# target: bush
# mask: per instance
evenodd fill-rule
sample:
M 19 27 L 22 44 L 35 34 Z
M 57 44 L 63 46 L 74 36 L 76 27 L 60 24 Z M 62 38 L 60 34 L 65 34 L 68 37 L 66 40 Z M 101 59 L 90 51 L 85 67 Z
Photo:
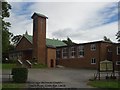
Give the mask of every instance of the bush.
M 26 68 L 13 68 L 12 71 L 11 75 L 12 73 L 13 77 L 12 77 L 14 82 L 19 83 L 23 83 L 27 81 L 28 73 L 28 69 Z
M 2 59 L 2 63 L 8 63 L 13 64 L 17 62 L 17 60 L 8 60 Z

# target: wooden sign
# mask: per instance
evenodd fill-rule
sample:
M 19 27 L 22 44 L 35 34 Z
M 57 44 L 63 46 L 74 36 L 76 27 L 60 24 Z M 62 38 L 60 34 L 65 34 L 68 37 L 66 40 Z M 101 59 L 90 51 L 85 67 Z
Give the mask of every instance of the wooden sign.
M 113 65 L 112 61 L 104 60 L 106 61 L 101 61 L 100 64 L 100 71 L 113 71 Z

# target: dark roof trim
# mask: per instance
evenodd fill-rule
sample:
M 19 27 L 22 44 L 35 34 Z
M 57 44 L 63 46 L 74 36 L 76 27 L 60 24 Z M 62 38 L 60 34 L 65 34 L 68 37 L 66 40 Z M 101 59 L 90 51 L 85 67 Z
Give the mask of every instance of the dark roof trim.
M 31 18 L 32 18 L 33 20 L 34 16 L 38 15 L 36 16 L 41 17 L 48 19 L 48 17 L 42 14 L 38 13 L 34 13 Z
M 93 41 L 93 42 L 81 43 L 75 45 L 67 46 L 61 46 L 56 48 L 68 47 L 76 46 L 81 45 L 91 44 L 100 43 L 105 43 L 114 44 L 118 44 L 116 43 L 104 41 Z
M 57 49 L 56 48 L 56 47 L 51 46 L 47 46 L 47 48 Z

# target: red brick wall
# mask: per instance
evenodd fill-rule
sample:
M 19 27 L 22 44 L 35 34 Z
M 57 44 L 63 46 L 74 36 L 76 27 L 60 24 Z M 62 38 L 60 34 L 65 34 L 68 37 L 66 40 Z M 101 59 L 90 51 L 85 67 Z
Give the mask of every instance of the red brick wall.
M 99 59 L 99 43 L 95 43 L 96 47 L 96 50 L 95 51 L 91 51 L 91 44 L 83 44 L 84 48 L 84 57 L 78 57 L 77 53 L 75 58 L 70 58 L 64 59 L 63 60 L 62 55 L 61 53 L 61 58 L 57 60 L 59 65 L 62 65 L 67 67 L 78 68 L 97 68 Z M 96 64 L 91 64 L 91 59 L 94 58 L 96 59 Z M 79 46 L 74 46 L 76 47 L 76 51 L 77 51 L 77 47 Z M 61 50 L 62 53 L 62 48 L 60 48 Z
M 113 49 L 112 47 L 113 51 L 112 49 L 113 56 L 112 54 L 113 58 L 112 59 L 114 63 L 114 65 L 116 70 L 120 70 L 120 65 L 116 65 L 116 61 L 120 61 L 120 55 L 117 55 L 117 46 L 120 46 L 120 44 L 116 45 L 118 44 L 114 44 Z
M 107 60 L 107 47 L 111 44 L 107 43 L 101 43 L 100 50 L 100 56 L 101 54 L 100 60 L 102 61 Z
M 54 48 L 47 48 L 47 66 L 50 67 L 51 67 L 51 60 L 53 60 L 53 67 L 56 67 L 56 49 Z
M 84 57 L 78 58 L 78 56 L 76 56 L 76 57 L 71 59 L 71 58 L 64 59 L 62 58 L 62 54 L 61 54 L 61 58 L 59 59 L 57 59 L 57 63 L 60 65 L 66 66 L 66 67 L 81 68 L 94 68 L 98 69 L 99 67 L 99 62 L 104 60 L 108 59 L 108 51 L 107 53 L 108 49 L 107 47 L 113 44 L 109 43 L 101 42 L 98 43 L 92 43 L 84 44 L 83 43 L 84 49 L 85 54 Z M 95 44 L 96 46 L 96 50 L 95 51 L 91 51 L 91 44 Z M 91 59 L 94 58 L 96 59 L 96 64 L 91 64 Z M 117 56 L 116 55 L 112 55 L 114 59 L 112 60 L 116 60 Z M 58 49 L 61 49 L 61 53 L 62 51 L 62 48 L 64 47 L 62 47 Z M 77 44 L 75 47 L 77 48 Z M 114 53 L 117 51 L 112 52 Z M 116 48 L 112 49 L 115 50 L 115 49 Z
M 18 44 L 17 43 L 16 50 L 20 51 L 18 50 L 23 50 L 32 49 L 32 45 L 23 35 L 23 37 Z
M 23 57 L 22 55 L 22 60 L 32 60 L 33 59 L 32 56 L 32 50 L 29 50 L 27 51 L 22 52 L 23 54 L 22 53 Z
M 38 16 L 34 17 L 37 19 L 37 23 L 38 23 L 36 27 L 37 27 L 37 29 L 36 30 L 33 30 L 33 56 L 34 57 L 38 60 L 38 63 L 45 64 L 46 64 L 46 19 Z M 41 19 L 43 19 L 42 31 L 41 29 Z M 33 26 L 33 29 L 35 28 L 35 26 Z
M 110 59 L 109 55 L 110 56 L 108 53 L 108 47 L 112 47 L 112 54 L 111 58 L 113 59 L 111 59 L 115 64 L 115 68 L 118 68 L 118 65 L 116 65 L 116 60 L 120 59 L 120 55 L 117 55 L 116 52 L 117 52 L 116 49 L 117 46 L 119 46 L 111 43 L 100 42 L 98 43 L 93 43 L 83 44 L 84 48 L 85 55 L 83 56 L 85 57 L 78 58 L 78 56 L 74 57 L 76 58 L 71 58 L 63 59 L 62 57 L 62 53 L 61 54 L 61 58 L 59 59 L 57 59 L 57 63 L 58 65 L 62 65 L 67 67 L 78 68 L 93 68 L 98 69 L 99 67 L 99 62 L 105 60 L 110 60 L 109 57 Z M 91 44 L 96 44 L 96 49 L 95 51 L 91 51 Z M 91 64 L 91 59 L 94 58 L 96 59 L 96 64 Z M 62 48 L 65 48 L 63 47 L 59 48 L 57 48 L 61 50 L 61 52 L 62 52 Z M 77 44 L 75 47 L 77 48 Z M 120 65 L 119 66 L 120 68 Z

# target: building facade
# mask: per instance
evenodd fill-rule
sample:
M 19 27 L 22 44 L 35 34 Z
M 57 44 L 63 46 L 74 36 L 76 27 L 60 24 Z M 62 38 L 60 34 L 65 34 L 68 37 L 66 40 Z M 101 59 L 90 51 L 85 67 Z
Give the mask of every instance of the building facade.
M 102 41 L 98 41 L 94 42 L 91 42 L 85 43 L 69 46 L 58 47 L 56 51 L 57 59 L 56 57 L 57 63 L 57 64 L 62 65 L 67 67 L 78 68 L 89 68 L 98 69 L 100 61 L 109 60 L 109 61 L 113 61 L 115 68 L 116 69 L 118 69 L 120 64 L 120 43 L 116 44 L 117 43 L 113 43 Z
M 33 38 L 32 36 L 27 34 L 27 33 L 23 35 L 23 36 L 17 44 L 15 50 L 16 51 L 10 52 L 9 57 L 9 59 L 13 60 L 13 59 L 17 60 L 18 59 L 22 61 L 24 63 L 27 61 L 25 60 L 33 61 L 33 60 L 40 64 L 47 65 L 49 67 L 56 67 L 56 47 L 60 46 L 64 46 L 67 45 L 63 42 L 59 40 L 55 39 L 50 39 L 46 38 L 46 19 L 48 19 L 47 17 L 41 14 L 35 13 L 34 13 L 31 18 L 33 19 Z
M 68 46 L 63 42 L 59 40 L 55 39 L 50 39 L 46 38 L 46 19 L 48 19 L 49 18 L 41 14 L 35 13 L 34 13 L 32 17 L 33 21 L 33 37 L 27 34 L 27 33 L 23 35 L 23 36 L 20 40 L 16 46 L 16 50 L 10 53 L 9 56 L 10 59 L 19 59 L 23 61 L 23 62 L 26 60 L 36 60 L 38 63 L 47 65 L 49 67 L 56 67 L 56 65 L 61 65 L 66 67 L 77 68 L 89 68 L 98 69 L 100 61 L 109 60 L 109 61 L 113 61 L 115 69 L 118 69 L 120 66 L 120 43 L 115 43 L 102 41 L 98 41 L 85 43 L 77 44 L 69 46 Z

